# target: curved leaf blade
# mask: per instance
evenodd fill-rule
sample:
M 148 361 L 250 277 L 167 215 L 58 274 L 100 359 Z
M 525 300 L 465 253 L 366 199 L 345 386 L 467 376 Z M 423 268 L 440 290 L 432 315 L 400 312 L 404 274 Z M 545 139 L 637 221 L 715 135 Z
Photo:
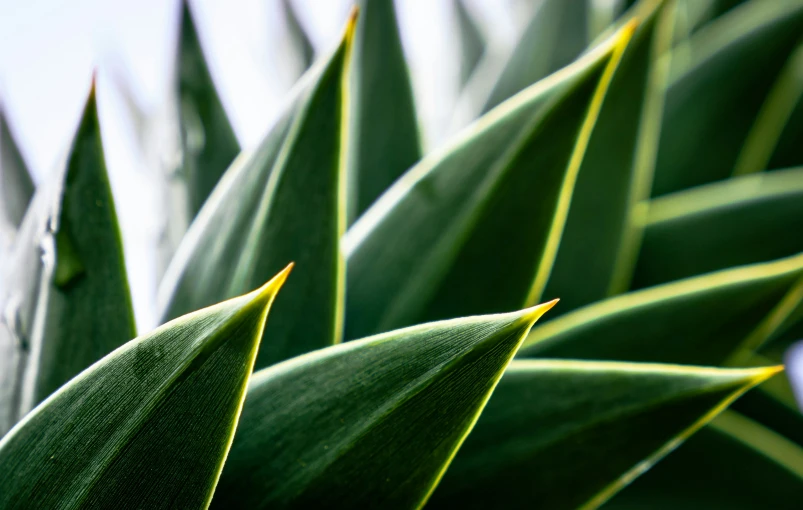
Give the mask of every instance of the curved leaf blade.
M 322 505 L 340 508 L 413 508 L 422 506 L 475 422 L 507 365 L 532 324 L 555 302 L 514 313 L 469 318 L 422 325 L 324 349 L 255 373 L 237 435 L 215 497 L 214 507 L 284 508 L 308 508 Z
M 421 158 L 422 150 L 411 81 L 403 53 L 393 0 L 362 0 L 358 2 L 361 20 L 356 28 L 353 58 L 353 70 L 350 74 L 351 111 L 349 159 L 348 164 L 349 179 L 350 223 L 365 211 L 392 183 Z
M 803 252 L 803 239 L 789 233 L 803 231 L 803 167 L 745 176 L 711 184 L 653 199 L 649 204 L 643 241 L 633 280 L 633 288 L 643 288 L 709 272 L 741 265 L 770 261 Z
M 611 38 L 578 62 L 540 82 L 467 128 L 452 146 L 428 156 L 406 174 L 349 230 L 344 241 L 349 266 L 347 304 L 346 337 L 350 339 L 424 321 L 518 308 L 538 301 L 555 254 L 576 175 L 608 83 L 632 31 L 632 26 Z M 509 218 L 529 218 L 524 229 Z
M 64 167 L 37 191 L 19 233 L 15 249 L 6 272 L 4 293 L 0 298 L 0 309 L 4 310 L 0 332 L 0 362 L 3 366 L 0 386 L 4 390 L 0 403 L 3 419 L 0 430 L 4 432 L 17 420 L 72 377 L 134 336 L 135 326 L 118 223 L 106 169 L 95 95 L 93 86 Z
M 774 262 L 754 265 L 709 274 L 622 295 L 582 308 L 533 329 L 521 350 L 521 355 L 529 357 L 567 358 L 707 365 L 720 365 L 746 347 L 755 348 L 767 338 L 753 337 L 751 332 L 759 326 L 803 275 L 803 254 Z
M 435 492 L 429 506 L 436 508 L 543 508 L 556 509 L 595 508 L 676 447 L 751 387 L 777 372 L 778 368 L 737 370 L 641 364 L 582 362 L 556 360 L 513 361 L 506 372 L 488 405 Z
M 762 508 L 784 509 L 798 509 L 803 488 L 803 449 L 733 411 L 727 411 L 689 440 L 686 444 L 615 497 L 603 509 L 636 509 L 648 506 L 659 510 L 680 508 L 697 509 L 725 508 L 736 510 Z
M 205 59 L 200 39 L 187 0 L 182 0 L 181 5 L 182 10 L 178 57 L 179 73 L 178 79 L 181 128 L 181 138 L 183 153 L 182 171 L 186 180 L 190 218 L 196 215 L 232 161 L 241 149 L 217 91 Z
M 0 505 L 4 508 L 188 508 L 208 506 L 232 440 L 270 305 L 289 272 L 289 267 L 264 286 L 250 294 L 213 306 L 169 323 L 122 346 L 71 381 L 32 412 L 0 442 L 0 460 L 5 474 L 0 481 Z
M 342 117 L 346 108 L 344 88 L 355 19 L 351 19 L 342 42 L 327 60 L 311 69 L 284 113 L 256 150 L 241 154 L 226 174 L 184 238 L 162 282 L 160 297 L 164 317 L 173 318 L 238 294 L 254 287 L 281 268 L 289 260 L 294 260 L 300 270 L 297 278 L 290 282 L 275 306 L 275 314 L 265 333 L 271 339 L 260 351 L 256 367 L 263 367 L 299 354 L 339 342 L 342 331 L 344 269 L 339 244 L 346 227 L 344 150 L 347 142 Z

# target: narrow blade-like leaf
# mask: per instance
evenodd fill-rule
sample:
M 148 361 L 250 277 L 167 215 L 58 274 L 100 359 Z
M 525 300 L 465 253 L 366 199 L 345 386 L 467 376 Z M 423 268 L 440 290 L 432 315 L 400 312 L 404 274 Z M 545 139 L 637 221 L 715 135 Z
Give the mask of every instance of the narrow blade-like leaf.
M 418 326 L 328 348 L 255 373 L 237 435 L 213 503 L 218 508 L 416 508 L 423 505 L 472 427 L 508 363 L 532 324 L 555 303 L 548 303 L 520 312 L 455 320 Z
M 348 232 L 344 242 L 349 264 L 348 279 L 346 337 L 350 339 L 424 321 L 508 310 L 538 301 L 554 258 L 578 170 L 608 84 L 633 30 L 631 24 L 579 61 L 528 89 L 467 128 L 449 147 L 430 155 L 403 176 Z
M 622 295 L 577 310 L 534 329 L 521 349 L 524 356 L 672 363 L 704 365 L 720 365 L 748 344 L 751 349 L 759 345 L 767 338 L 748 338 L 803 275 L 803 254 L 774 262 L 748 266 L 713 273 Z
M 9 266 L 5 268 L 5 285 L 0 301 L 0 308 L 3 312 L 0 328 L 0 387 L 3 391 L 0 401 L 1 431 L 6 431 L 11 424 L 72 377 L 134 336 L 135 326 L 114 202 L 108 180 L 93 86 L 65 166 L 40 187 L 23 222 Z
M 0 442 L 0 462 L 5 476 L 0 477 L 0 508 L 205 508 L 210 502 L 232 440 L 269 307 L 289 271 L 289 267 L 257 291 L 176 320 L 126 344 L 82 373 L 34 410 Z
M 473 72 L 477 67 L 484 53 L 486 44 L 483 34 L 472 17 L 467 8 L 464 0 L 453 0 L 454 11 L 456 19 L 458 40 L 460 49 L 460 64 L 459 68 L 460 72 L 459 82 L 461 86 L 464 86 Z
M 740 265 L 769 261 L 803 252 L 803 236 L 789 235 L 794 232 L 803 232 L 803 168 L 744 176 L 664 196 L 649 202 L 644 238 L 633 280 L 633 288 L 641 288 Z
M 780 0 L 774 1 L 752 0 L 730 11 L 695 34 L 686 44 L 690 59 L 685 68 L 677 70 L 668 91 L 652 195 L 657 196 L 729 177 L 732 173 L 740 150 L 771 87 L 803 32 L 803 0 Z
M 216 89 L 205 58 L 198 32 L 188 5 L 188 0 L 183 0 L 178 58 L 179 74 L 178 78 L 183 159 L 182 170 L 187 183 L 187 190 L 190 219 L 196 215 L 240 149 L 239 144 Z
M 350 74 L 351 86 L 349 168 L 349 224 L 361 214 L 405 171 L 420 159 L 422 154 L 412 87 L 402 48 L 393 0 L 359 0 L 360 19 L 355 33 L 353 70 Z
M 656 151 L 666 82 L 668 78 L 668 61 L 657 59 L 671 47 L 675 13 L 675 2 L 647 2 L 640 4 L 633 14 L 644 20 L 623 55 L 621 64 L 614 75 L 577 176 L 566 223 L 544 295 L 561 297 L 561 303 L 556 312 L 563 313 L 606 297 L 613 287 L 621 287 L 616 280 L 626 279 L 632 269 L 639 235 L 632 227 L 633 206 L 648 197 Z
M 775 373 L 779 369 L 715 369 L 666 365 L 585 362 L 556 360 L 513 361 L 506 372 L 488 405 L 435 492 L 428 508 L 543 508 L 554 509 L 595 508 L 685 440 L 745 391 Z
M 732 411 L 727 411 L 693 437 L 681 448 L 637 480 L 602 508 L 609 510 L 641 509 L 674 510 L 679 508 L 695 510 L 709 510 L 717 508 L 732 510 L 753 510 L 759 508 L 778 510 L 794 510 L 800 508 L 800 495 L 803 491 L 803 449 L 771 431 Z
M 160 295 L 164 317 L 173 318 L 238 294 L 256 286 L 280 269 L 287 260 L 294 260 L 299 268 L 298 276 L 291 281 L 276 304 L 276 312 L 266 332 L 270 339 L 260 351 L 256 367 L 262 367 L 305 352 L 337 343 L 342 333 L 344 270 L 339 244 L 346 227 L 344 151 L 347 141 L 343 126 L 345 103 L 344 87 L 355 19 L 351 19 L 342 42 L 326 61 L 321 62 L 308 73 L 285 111 L 257 149 L 239 156 L 204 207 L 182 242 L 163 280 Z

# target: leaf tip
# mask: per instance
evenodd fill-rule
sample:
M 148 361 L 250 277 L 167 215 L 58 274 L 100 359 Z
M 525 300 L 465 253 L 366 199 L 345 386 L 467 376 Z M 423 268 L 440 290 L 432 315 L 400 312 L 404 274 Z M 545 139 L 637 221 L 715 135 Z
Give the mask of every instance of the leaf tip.
M 294 262 L 290 262 L 283 270 L 278 273 L 270 280 L 261 287 L 253 292 L 253 300 L 264 303 L 267 306 L 271 304 L 274 298 L 283 285 L 294 266 Z
M 357 5 L 353 5 L 350 10 L 347 21 L 346 25 L 345 34 L 345 40 L 351 42 L 353 39 L 356 28 L 356 24 L 359 17 L 359 8 Z
M 753 370 L 753 375 L 749 379 L 749 383 L 748 383 L 750 387 L 755 386 L 771 378 L 785 369 L 784 365 L 773 365 L 775 366 L 760 367 Z
M 560 301 L 557 298 L 550 301 L 536 305 L 527 309 L 523 310 L 522 315 L 523 320 L 529 323 L 530 327 L 543 315 L 556 305 Z

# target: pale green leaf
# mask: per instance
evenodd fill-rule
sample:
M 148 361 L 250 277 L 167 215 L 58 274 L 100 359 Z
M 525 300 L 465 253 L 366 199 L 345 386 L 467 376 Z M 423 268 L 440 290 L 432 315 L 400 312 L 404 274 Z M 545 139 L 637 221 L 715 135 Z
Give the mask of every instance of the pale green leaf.
M 0 483 L 0 507 L 7 509 L 54 508 L 66 509 L 89 508 L 205 508 L 210 501 L 231 444 L 270 304 L 289 271 L 289 267 L 257 291 L 181 318 L 129 342 L 86 370 L 41 404 L 0 441 L 0 465 L 4 466 Z
M 254 375 L 238 431 L 213 503 L 216 508 L 417 508 L 425 502 L 478 417 L 508 363 L 535 320 L 555 303 L 547 303 L 521 312 L 469 318 L 422 325 L 324 349 L 263 370 Z
M 4 432 L 25 413 L 75 375 L 131 338 L 136 334 L 122 247 L 113 198 L 109 185 L 93 86 L 65 165 L 39 187 L 22 225 L 8 266 L 3 268 L 5 274 L 0 305 L 2 312 L 0 328 L 0 432 Z
M 0 108 L 0 188 L 2 203 L 0 213 L 3 217 L 0 221 L 4 221 L 12 228 L 19 227 L 34 192 L 34 184 L 13 134 L 10 129 L 6 115 Z

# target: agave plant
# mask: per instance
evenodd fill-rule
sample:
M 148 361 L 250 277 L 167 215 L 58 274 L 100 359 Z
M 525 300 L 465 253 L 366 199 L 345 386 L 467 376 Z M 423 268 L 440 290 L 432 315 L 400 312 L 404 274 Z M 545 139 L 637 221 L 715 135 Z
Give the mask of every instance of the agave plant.
M 184 158 L 164 181 L 183 196 L 166 222 L 173 231 L 188 228 L 163 275 L 158 299 L 163 325 L 137 336 L 93 87 L 64 165 L 35 188 L 5 123 L 1 122 L 4 245 L 0 286 L 0 508 L 419 508 L 797 508 L 803 485 L 803 424 L 788 379 L 778 375 L 786 349 L 803 334 L 803 171 L 803 74 L 803 1 L 642 0 L 637 2 L 542 0 L 515 48 L 505 56 L 483 51 L 482 38 L 460 0 L 454 6 L 461 24 L 463 89 L 456 99 L 452 135 L 440 144 L 424 144 L 392 2 L 361 0 L 335 49 L 317 58 L 291 91 L 280 116 L 257 147 L 240 149 L 209 73 L 189 9 L 184 5 L 176 83 Z M 292 22 L 301 69 L 309 64 L 309 42 Z

